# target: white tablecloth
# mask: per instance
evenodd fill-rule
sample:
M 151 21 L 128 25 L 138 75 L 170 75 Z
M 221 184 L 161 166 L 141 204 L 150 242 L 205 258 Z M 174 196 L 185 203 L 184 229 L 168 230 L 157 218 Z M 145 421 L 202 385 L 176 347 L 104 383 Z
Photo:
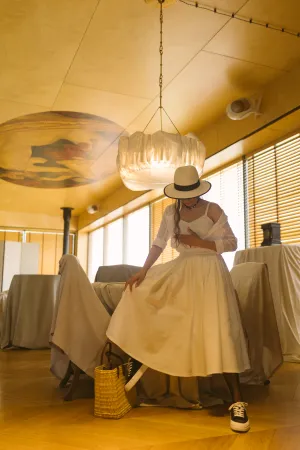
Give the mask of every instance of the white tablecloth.
M 56 295 L 60 277 L 57 275 L 15 275 L 11 284 L 6 301 L 4 302 L 3 319 L 3 326 L 1 338 L 1 348 L 14 347 L 19 347 L 31 349 L 45 348 L 49 347 L 49 338 Z
M 271 287 L 278 326 L 283 354 L 286 361 L 296 362 L 300 362 L 300 245 L 281 245 L 277 246 L 261 247 L 238 251 L 235 256 L 234 265 L 246 262 L 259 262 L 266 263 L 268 268 Z

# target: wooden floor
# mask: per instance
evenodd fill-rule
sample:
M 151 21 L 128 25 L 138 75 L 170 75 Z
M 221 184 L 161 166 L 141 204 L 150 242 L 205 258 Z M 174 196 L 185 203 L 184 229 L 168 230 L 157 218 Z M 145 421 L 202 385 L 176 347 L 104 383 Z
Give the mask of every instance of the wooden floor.
M 27 450 L 31 449 L 46 450 L 73 450 L 77 449 L 110 450 L 126 449 L 141 450 L 258 450 L 300 450 L 300 364 L 285 364 L 272 380 L 270 387 L 247 387 L 245 394 L 249 403 L 249 412 L 252 428 L 247 435 L 236 435 L 229 430 L 229 418 L 226 412 L 213 410 L 193 411 L 184 411 L 156 408 L 138 408 L 129 413 L 124 419 L 117 421 L 102 420 L 93 417 L 93 398 L 78 399 L 68 403 L 63 402 L 61 393 L 57 388 L 57 381 L 49 374 L 49 351 L 9 351 L 0 353 L 0 450 Z M 91 388 L 87 385 L 85 389 Z

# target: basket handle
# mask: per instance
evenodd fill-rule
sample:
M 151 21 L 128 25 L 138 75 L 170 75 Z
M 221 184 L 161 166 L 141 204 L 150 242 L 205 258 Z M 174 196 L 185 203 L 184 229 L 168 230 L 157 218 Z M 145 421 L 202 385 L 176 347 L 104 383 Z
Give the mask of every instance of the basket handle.
M 117 359 L 121 362 L 121 365 L 124 365 L 124 361 L 123 361 L 122 357 L 121 357 L 112 351 L 112 344 L 111 342 L 107 342 L 103 349 L 101 356 L 101 364 L 102 366 L 104 361 L 104 357 L 105 355 L 107 359 L 111 370 L 112 368 L 112 364 L 111 357 L 113 357 Z

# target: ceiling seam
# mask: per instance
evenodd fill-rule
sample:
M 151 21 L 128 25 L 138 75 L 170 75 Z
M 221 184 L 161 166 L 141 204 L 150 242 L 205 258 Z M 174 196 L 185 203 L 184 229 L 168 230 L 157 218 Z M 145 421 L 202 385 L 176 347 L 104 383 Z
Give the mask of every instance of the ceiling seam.
M 164 90 L 185 70 L 189 65 L 205 48 L 223 29 L 223 28 L 233 19 L 229 17 L 227 21 L 216 31 L 213 36 L 209 38 L 209 39 L 194 55 L 184 66 L 169 82 L 165 85 Z M 244 4 L 239 8 L 236 10 L 235 14 L 237 14 L 249 1 L 250 0 L 246 0 Z
M 15 100 L 7 99 L 9 98 L 0 97 L 0 101 L 5 101 L 22 105 L 31 106 L 36 106 L 42 108 L 49 108 L 49 106 L 36 104 L 35 103 L 31 103 L 23 102 Z
M 270 66 L 264 64 L 258 63 L 248 60 L 236 57 L 233 57 L 233 56 L 220 53 L 209 50 L 203 50 L 200 52 L 216 55 L 222 57 L 231 59 L 239 61 L 244 62 L 257 66 L 274 70 L 285 73 L 287 73 L 290 71 L 289 70 L 278 68 Z
M 137 96 L 129 94 L 125 94 L 125 93 L 108 90 L 103 89 L 99 88 L 95 88 L 90 86 L 86 86 L 74 83 L 63 83 L 66 85 L 92 90 L 96 91 L 101 92 L 118 95 L 126 97 L 134 98 L 135 99 L 139 99 L 143 100 L 152 101 L 152 97 L 145 97 Z
M 98 1 L 94 10 L 92 14 L 84 32 L 81 38 L 76 51 L 75 52 L 71 61 L 68 69 L 63 79 L 60 87 L 50 109 L 52 110 L 53 107 L 56 102 L 64 84 L 73 64 L 76 57 L 80 49 L 84 39 L 88 31 L 92 21 L 98 9 L 101 0 L 98 0 Z
M 229 19 L 226 23 L 212 38 L 203 46 L 202 51 L 206 49 L 205 48 L 222 30 L 232 19 L 233 18 L 229 18 Z M 246 5 L 249 1 L 250 0 L 246 0 L 244 4 L 239 8 L 236 10 L 234 14 L 238 14 Z

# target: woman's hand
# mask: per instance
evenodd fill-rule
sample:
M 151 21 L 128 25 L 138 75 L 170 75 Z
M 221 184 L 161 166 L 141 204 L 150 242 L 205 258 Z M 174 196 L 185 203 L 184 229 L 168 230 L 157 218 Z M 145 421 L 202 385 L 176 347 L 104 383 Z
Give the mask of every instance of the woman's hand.
M 210 241 L 202 239 L 194 232 L 189 228 L 188 231 L 192 234 L 184 235 L 179 235 L 179 242 L 185 245 L 189 245 L 191 247 L 198 247 L 206 249 L 215 251 L 216 253 L 216 245 L 214 241 Z
M 137 273 L 128 279 L 125 285 L 125 287 L 124 289 L 125 291 L 128 285 L 130 288 L 131 293 L 132 291 L 133 284 L 136 287 L 138 287 L 142 282 L 146 276 L 148 270 L 143 268 Z
M 191 235 L 184 234 L 180 234 L 179 236 L 179 240 L 180 244 L 182 244 L 190 246 L 197 246 L 196 239 L 200 239 L 198 237 L 196 238 L 195 236 Z
M 188 229 L 189 234 L 183 234 L 179 235 L 179 242 L 185 245 L 194 246 L 200 246 L 201 242 L 201 240 L 197 234 L 189 228 Z

